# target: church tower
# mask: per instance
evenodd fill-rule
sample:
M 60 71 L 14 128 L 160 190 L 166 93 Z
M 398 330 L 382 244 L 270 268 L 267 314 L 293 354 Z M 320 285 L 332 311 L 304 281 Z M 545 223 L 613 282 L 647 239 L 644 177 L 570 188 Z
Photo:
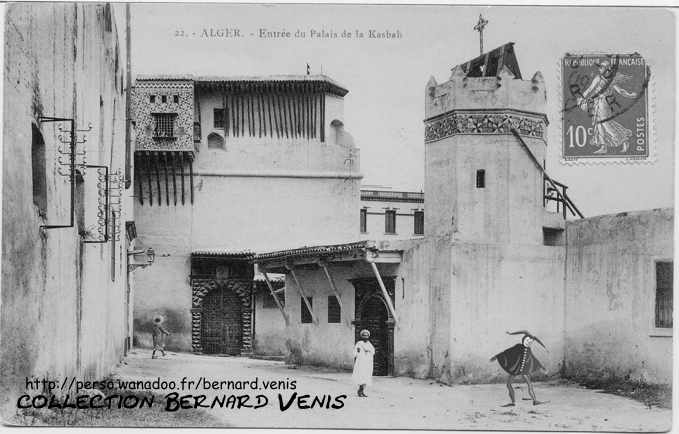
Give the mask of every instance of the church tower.
M 545 163 L 547 118 L 545 114 L 546 94 L 544 79 L 539 71 L 529 80 L 523 80 L 512 43 L 508 43 L 454 67 L 449 80 L 439 85 L 432 76 L 426 87 L 425 104 L 425 187 L 428 201 L 425 225 L 427 235 L 469 242 L 494 243 L 542 244 L 544 240 L 543 226 L 553 215 L 548 216 L 544 210 L 543 172 Z M 546 226 L 555 226 L 553 221 Z

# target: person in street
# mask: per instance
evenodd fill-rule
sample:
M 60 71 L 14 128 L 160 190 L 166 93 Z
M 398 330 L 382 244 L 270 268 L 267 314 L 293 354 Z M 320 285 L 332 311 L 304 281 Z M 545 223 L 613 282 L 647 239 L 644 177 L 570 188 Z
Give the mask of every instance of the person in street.
M 359 397 L 368 397 L 365 393 L 365 387 L 372 384 L 373 364 L 373 360 L 375 352 L 373 345 L 369 342 L 370 332 L 364 328 L 360 333 L 360 340 L 354 345 L 354 364 L 352 378 L 354 383 L 359 386 L 357 393 Z
M 514 332 L 505 332 L 509 335 L 523 334 L 521 343 L 517 344 L 494 356 L 490 360 L 491 362 L 497 360 L 500 365 L 509 375 L 507 381 L 507 387 L 511 402 L 502 406 L 506 407 L 515 406 L 515 394 L 512 386 L 512 382 L 515 376 L 521 375 L 527 384 L 530 397 L 533 401 L 533 405 L 537 405 L 547 403 L 537 400 L 531 381 L 531 374 L 538 372 L 541 370 L 547 371 L 544 367 L 534 355 L 531 350 L 531 346 L 534 341 L 539 343 L 542 347 L 546 349 L 543 343 L 535 336 L 526 330 L 522 330 Z
M 152 332 L 153 344 L 152 359 L 156 359 L 156 351 L 160 351 L 163 357 L 166 355 L 164 350 L 165 342 L 165 336 L 170 334 L 162 325 L 163 319 L 160 315 L 153 318 L 153 327 Z

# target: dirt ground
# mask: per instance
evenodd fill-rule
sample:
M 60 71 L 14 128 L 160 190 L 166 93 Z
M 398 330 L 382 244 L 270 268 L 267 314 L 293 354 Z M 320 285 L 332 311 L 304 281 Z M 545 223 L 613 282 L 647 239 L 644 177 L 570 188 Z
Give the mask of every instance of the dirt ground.
M 113 378 L 124 380 L 174 380 L 179 394 L 207 395 L 206 403 L 220 395 L 265 395 L 269 403 L 261 408 L 216 408 L 205 410 L 219 425 L 235 427 L 322 428 L 498 430 L 627 431 L 668 431 L 671 427 L 671 410 L 647 406 L 640 402 L 563 382 L 536 383 L 535 388 L 538 399 L 548 403 L 534 407 L 529 399 L 525 385 L 516 383 L 517 405 L 512 408 L 501 407 L 508 402 L 505 384 L 445 386 L 429 380 L 419 380 L 403 377 L 375 377 L 373 385 L 367 389 L 368 398 L 357 398 L 349 373 L 304 367 L 293 370 L 282 362 L 233 357 L 217 357 L 169 352 L 166 358 L 152 360 L 148 351 L 136 349 L 116 371 Z M 202 377 L 209 380 L 252 380 L 257 378 L 260 389 L 266 380 L 296 381 L 296 390 L 207 390 L 194 385 L 191 391 L 178 391 L 183 376 L 195 382 Z M 343 407 L 339 409 L 321 407 L 301 408 L 296 404 L 281 412 L 277 394 L 281 393 L 285 404 L 294 393 L 312 395 L 301 403 L 310 403 L 314 396 L 330 395 L 326 402 L 336 403 L 335 397 L 344 394 Z M 196 426 L 193 409 L 180 409 L 172 415 L 176 424 L 186 414 L 186 426 Z M 155 393 L 166 394 L 171 390 L 162 390 Z

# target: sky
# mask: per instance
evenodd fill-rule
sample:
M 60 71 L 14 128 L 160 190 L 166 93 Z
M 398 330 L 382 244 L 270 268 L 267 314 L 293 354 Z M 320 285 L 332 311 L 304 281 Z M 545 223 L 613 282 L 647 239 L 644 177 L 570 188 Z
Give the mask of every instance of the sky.
M 189 74 L 231 76 L 241 75 L 304 74 L 309 63 L 312 73 L 325 73 L 350 91 L 345 98 L 345 126 L 360 149 L 363 183 L 417 191 L 424 189 L 424 117 L 425 85 L 432 75 L 440 84 L 448 79 L 452 67 L 479 55 L 479 35 L 473 28 L 481 12 L 489 22 L 484 33 L 484 48 L 491 49 L 508 42 L 515 42 L 515 50 L 524 79 L 530 79 L 536 71 L 542 71 L 547 87 L 548 145 L 547 170 L 551 177 L 569 186 L 569 194 L 585 216 L 674 206 L 675 15 L 664 9 L 515 6 L 311 5 L 166 4 L 146 3 L 132 6 L 132 65 L 134 74 Z M 649 97 L 653 131 L 650 145 L 654 160 L 648 163 L 567 165 L 561 163 L 560 60 L 565 53 L 641 53 L 651 68 L 652 79 Z M 305 38 L 278 39 L 257 37 L 261 29 L 270 32 L 305 32 Z M 244 36 L 201 38 L 204 31 L 235 28 Z M 403 37 L 396 39 L 367 39 L 369 30 L 399 32 Z M 339 38 L 310 38 L 311 32 L 335 32 Z M 350 39 L 340 37 L 344 30 L 355 35 Z M 357 29 L 366 37 L 355 39 Z

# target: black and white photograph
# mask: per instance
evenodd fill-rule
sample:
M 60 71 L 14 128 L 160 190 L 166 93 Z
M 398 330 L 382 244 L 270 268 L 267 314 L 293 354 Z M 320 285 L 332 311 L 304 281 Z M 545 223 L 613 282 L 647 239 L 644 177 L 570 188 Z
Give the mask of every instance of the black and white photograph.
M 0 418 L 5 426 L 64 427 L 174 427 L 581 432 L 665 432 L 672 429 L 676 67 L 676 11 L 670 7 L 442 4 L 12 2 L 2 5 L 2 242 L 0 320 Z

